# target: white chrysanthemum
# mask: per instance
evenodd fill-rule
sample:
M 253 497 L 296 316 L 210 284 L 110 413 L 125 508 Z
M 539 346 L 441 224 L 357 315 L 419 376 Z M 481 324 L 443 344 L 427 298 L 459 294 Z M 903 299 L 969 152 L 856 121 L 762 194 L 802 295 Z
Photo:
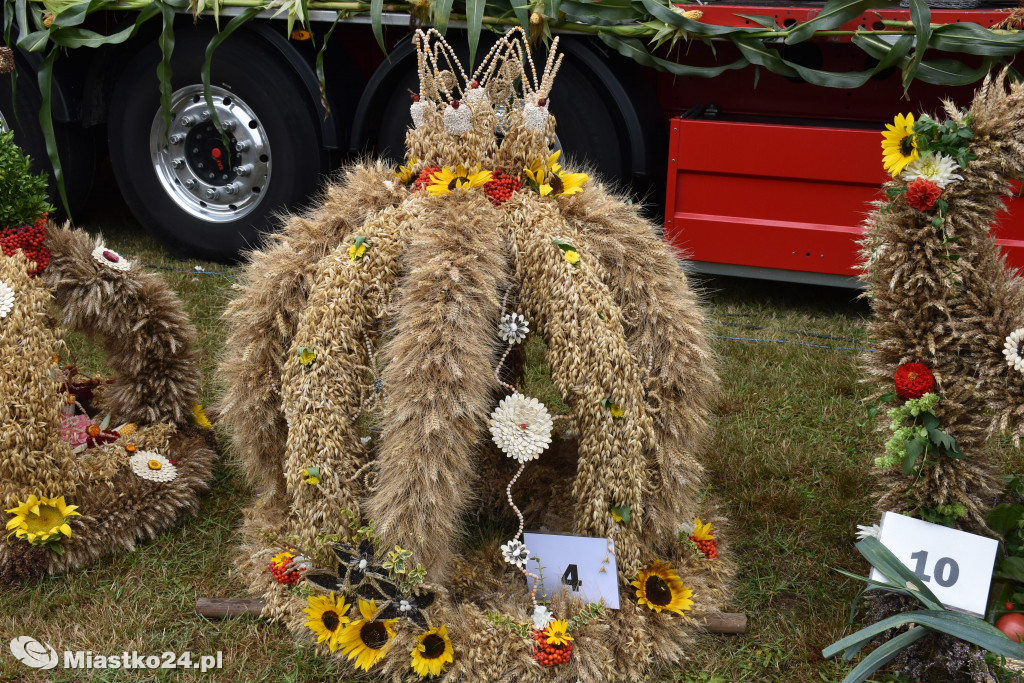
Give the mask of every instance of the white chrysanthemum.
M 454 106 L 455 103 L 449 103 L 444 111 L 443 119 L 445 130 L 449 133 L 456 136 L 462 136 L 471 130 L 472 126 L 472 113 L 469 106 Z
M 953 158 L 940 153 L 928 152 L 906 166 L 901 177 L 908 183 L 919 178 L 924 178 L 932 181 L 939 187 L 944 189 L 947 185 L 958 180 L 963 180 L 962 176 L 956 173 L 960 168 Z
M 14 290 L 4 281 L 0 280 L 0 319 L 4 318 L 13 310 L 14 304 Z
M 551 611 L 545 605 L 537 605 L 532 615 L 532 619 L 535 629 L 541 631 L 547 628 L 551 621 L 553 616 Z
M 517 392 L 501 400 L 490 417 L 489 426 L 493 441 L 507 456 L 523 463 L 538 458 L 551 442 L 552 420 L 545 406 L 535 398 L 529 398 Z
M 109 249 L 102 245 L 98 245 L 92 252 L 93 259 L 99 263 L 117 271 L 126 271 L 130 269 L 131 263 L 126 258 L 114 251 Z
M 1009 366 L 1017 371 L 1024 372 L 1024 343 L 1024 328 L 1020 328 L 1011 333 L 1006 339 L 1004 345 L 1003 353 Z
M 503 316 L 499 325 L 498 332 L 499 336 L 502 340 L 512 344 L 517 344 L 522 342 L 529 332 L 529 323 L 521 314 L 515 313 L 511 313 Z
M 424 100 L 420 100 L 410 104 L 410 113 L 415 127 L 418 128 L 422 127 L 426 123 L 429 107 L 431 106 L 429 102 Z
M 878 524 L 872 525 L 857 525 L 858 530 L 856 533 L 858 540 L 863 540 L 868 537 L 879 538 L 881 530 Z
M 531 103 L 526 103 L 523 110 L 524 124 L 525 128 L 530 131 L 544 131 L 547 125 L 549 112 L 546 103 L 542 106 Z
M 171 482 L 177 477 L 177 469 L 165 456 L 149 451 L 140 451 L 129 459 L 133 472 L 144 479 L 156 482 Z
M 514 565 L 520 569 L 524 568 L 529 557 L 529 550 L 520 540 L 512 540 L 500 546 L 504 560 L 509 563 Z

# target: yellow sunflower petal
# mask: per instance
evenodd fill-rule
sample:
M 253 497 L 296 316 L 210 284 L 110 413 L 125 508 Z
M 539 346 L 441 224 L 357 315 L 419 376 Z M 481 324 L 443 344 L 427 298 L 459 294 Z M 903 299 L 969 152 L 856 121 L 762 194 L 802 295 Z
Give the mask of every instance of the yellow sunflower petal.
M 67 537 L 71 537 L 71 528 L 69 524 L 65 523 L 59 527 L 60 534 L 61 532 Z

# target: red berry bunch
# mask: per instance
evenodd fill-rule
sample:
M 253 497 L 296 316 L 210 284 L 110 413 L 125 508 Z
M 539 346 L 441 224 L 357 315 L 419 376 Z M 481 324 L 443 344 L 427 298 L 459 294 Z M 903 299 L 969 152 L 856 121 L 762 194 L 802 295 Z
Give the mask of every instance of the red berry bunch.
M 535 660 L 542 666 L 554 666 L 567 663 L 571 657 L 573 646 L 571 642 L 567 642 L 561 645 L 553 645 L 548 643 L 543 631 L 534 629 L 533 634 L 535 645 L 533 656 Z
M 0 231 L 0 251 L 7 256 L 11 256 L 20 249 L 26 258 L 36 264 L 36 268 L 30 271 L 29 275 L 34 276 L 39 274 L 48 266 L 50 259 L 50 250 L 42 244 L 46 237 L 47 214 L 44 214 L 32 224 L 14 228 L 5 228 Z
M 277 582 L 285 585 L 292 586 L 297 585 L 302 579 L 303 567 L 294 568 L 294 557 L 291 557 L 284 561 L 279 563 L 272 560 L 270 564 L 270 571 Z
M 422 170 L 420 174 L 414 182 L 414 185 L 417 190 L 421 190 L 433 183 L 432 177 L 434 173 L 439 173 L 442 169 L 434 167 L 427 167 Z
M 521 187 L 521 183 L 518 178 L 507 175 L 500 171 L 495 171 L 492 175 L 492 179 L 484 185 L 484 191 L 493 205 L 499 206 L 510 198 L 514 192 L 518 191 Z
M 713 538 L 703 540 L 699 540 L 694 536 L 690 536 L 691 540 L 695 542 L 699 550 L 709 559 L 713 559 L 717 558 L 717 540 Z
M 935 381 L 932 371 L 924 364 L 914 362 L 901 365 L 895 373 L 894 380 L 897 395 L 904 400 L 921 398 L 925 394 L 933 391 L 935 387 Z

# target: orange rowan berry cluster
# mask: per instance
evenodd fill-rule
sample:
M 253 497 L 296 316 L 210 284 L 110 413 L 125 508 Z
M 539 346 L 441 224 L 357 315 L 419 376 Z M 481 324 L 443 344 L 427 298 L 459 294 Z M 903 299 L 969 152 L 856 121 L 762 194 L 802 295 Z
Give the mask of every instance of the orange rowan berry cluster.
M 495 171 L 492 175 L 492 179 L 484 185 L 484 191 L 493 205 L 499 206 L 510 198 L 514 192 L 518 191 L 521 187 L 521 183 L 517 177 L 507 175 L 500 171 Z
M 425 167 L 414 182 L 415 190 L 421 190 L 429 185 L 433 184 L 432 176 L 436 173 L 439 173 L 442 169 L 434 167 Z
M 542 666 L 554 666 L 567 663 L 571 657 L 573 646 L 571 642 L 567 642 L 562 645 L 554 645 L 547 643 L 547 639 L 543 631 L 534 629 L 533 634 L 535 645 L 533 656 L 535 660 Z
M 713 559 L 717 558 L 717 540 L 713 538 L 705 539 L 707 540 L 699 540 L 695 537 L 691 535 L 691 539 L 695 542 L 699 550 L 709 559 Z
M 290 557 L 284 561 L 279 563 L 272 560 L 270 564 L 270 571 L 277 582 L 285 585 L 292 586 L 297 585 L 302 579 L 303 568 L 298 568 L 294 567 L 295 557 Z

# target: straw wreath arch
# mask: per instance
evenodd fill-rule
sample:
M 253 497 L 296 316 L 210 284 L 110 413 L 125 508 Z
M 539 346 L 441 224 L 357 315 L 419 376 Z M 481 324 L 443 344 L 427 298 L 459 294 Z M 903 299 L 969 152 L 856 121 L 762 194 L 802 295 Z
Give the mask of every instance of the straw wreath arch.
M 234 432 L 235 451 L 261 494 L 246 514 L 241 572 L 272 616 L 354 661 L 397 678 L 431 675 L 514 680 L 640 678 L 653 663 L 678 663 L 699 626 L 693 617 L 718 607 L 731 566 L 705 518 L 715 509 L 702 496 L 702 472 L 697 456 L 707 437 L 709 404 L 717 385 L 701 309 L 676 258 L 639 212 L 582 173 L 570 173 L 548 146 L 556 126 L 547 106 L 559 63 L 556 40 L 541 74 L 515 32 L 498 41 L 474 73 L 468 74 L 438 34 L 418 32 L 419 91 L 412 96 L 407 162 L 396 171 L 377 163 L 357 164 L 326 190 L 319 209 L 290 219 L 264 250 L 253 253 L 237 298 L 227 310 L 230 333 L 222 373 L 229 381 L 222 416 Z M 617 564 L 622 607 L 615 611 L 560 595 L 540 605 L 523 578 L 529 553 L 520 536 L 525 526 L 606 539 Z M 525 394 L 523 347 L 540 349 L 558 397 L 544 402 Z M 519 529 L 508 537 L 467 540 L 466 517 L 505 515 Z
M 179 300 L 160 279 L 81 231 L 50 226 L 46 241 L 51 260 L 40 278 L 28 275 L 36 267 L 19 252 L 0 261 L 0 365 L 5 368 L 0 385 L 0 439 L 6 446 L 0 454 L 0 503 L 7 512 L 7 535 L 0 543 L 0 581 L 12 582 L 79 569 L 110 553 L 127 551 L 198 511 L 199 497 L 209 487 L 215 455 L 201 426 L 209 427 L 196 403 L 199 372 L 193 350 L 195 335 Z M 108 381 L 82 375 L 74 365 L 61 366 L 60 353 L 66 349 L 50 315 L 53 301 L 67 327 L 102 339 L 116 378 Z

